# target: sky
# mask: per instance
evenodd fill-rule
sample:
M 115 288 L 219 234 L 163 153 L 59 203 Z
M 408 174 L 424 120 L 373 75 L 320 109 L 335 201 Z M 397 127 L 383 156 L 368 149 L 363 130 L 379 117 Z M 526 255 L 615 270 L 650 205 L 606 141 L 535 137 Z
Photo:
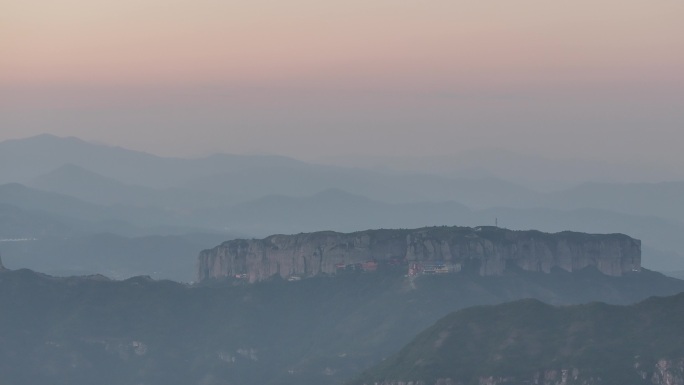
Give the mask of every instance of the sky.
M 680 0 L 580 0 L 561 2 L 542 0 L 438 0 L 429 2 L 413 0 L 249 0 L 0 0 L 0 140 L 46 133 L 81 138 L 165 155 L 194 156 L 216 152 L 281 154 L 307 160 L 343 156 L 445 156 L 480 148 L 496 148 L 551 157 L 592 159 L 615 162 L 652 162 L 673 165 L 684 162 L 684 48 L 684 2 Z

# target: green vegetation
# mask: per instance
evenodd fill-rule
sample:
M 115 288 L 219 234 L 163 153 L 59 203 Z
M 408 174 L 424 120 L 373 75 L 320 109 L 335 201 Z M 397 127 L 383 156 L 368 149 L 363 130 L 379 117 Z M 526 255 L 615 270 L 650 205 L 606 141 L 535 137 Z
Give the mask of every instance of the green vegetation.
M 538 373 L 554 370 L 578 369 L 578 383 L 589 378 L 601 378 L 604 384 L 636 385 L 650 383 L 656 362 L 661 359 L 680 361 L 684 358 L 684 293 L 672 297 L 653 298 L 629 307 L 612 306 L 601 303 L 561 307 L 554 307 L 535 300 L 524 300 L 496 306 L 476 307 L 456 312 L 445 317 L 421 334 L 397 354 L 364 374 L 351 384 L 371 383 L 396 380 L 417 381 L 433 384 L 439 379 L 449 378 L 463 384 L 478 384 L 480 377 L 501 377 L 509 379 L 504 383 L 513 385 L 527 383 Z M 634 369 L 637 363 L 642 373 Z
M 595 300 L 628 304 L 654 294 L 667 295 L 684 290 L 684 282 L 648 272 L 621 277 L 608 277 L 591 270 L 572 274 L 561 272 L 546 274 L 511 272 L 501 278 L 464 274 L 420 278 L 412 282 L 392 270 L 370 274 L 350 274 L 338 277 L 322 277 L 293 282 L 277 280 L 251 285 L 216 284 L 193 287 L 141 277 L 120 281 L 110 281 L 102 277 L 80 278 L 54 278 L 24 270 L 0 272 L 0 371 L 3 385 L 34 383 L 67 384 L 207 384 L 337 384 L 356 375 L 397 351 L 421 331 L 452 311 L 474 305 L 495 304 L 531 296 L 556 304 L 580 303 Z M 545 305 L 530 303 L 543 309 Z

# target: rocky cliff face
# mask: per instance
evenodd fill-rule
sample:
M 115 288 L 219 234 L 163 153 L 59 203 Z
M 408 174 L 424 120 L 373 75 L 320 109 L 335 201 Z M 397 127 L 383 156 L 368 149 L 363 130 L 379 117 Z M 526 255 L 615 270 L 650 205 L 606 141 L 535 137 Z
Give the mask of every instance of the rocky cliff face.
M 0 254 L 0 272 L 8 270 L 4 267 L 4 266 L 2 262 L 2 258 Z
M 647 366 L 637 363 L 636 362 L 635 367 L 642 378 L 654 385 L 684 385 L 684 357 L 676 360 L 660 359 L 656 364 L 654 369 L 649 371 Z
M 373 260 L 378 262 L 399 261 L 405 263 L 439 261 L 460 265 L 465 269 L 475 269 L 485 276 L 502 274 L 507 266 L 516 265 L 525 270 L 549 273 L 555 266 L 571 272 L 593 265 L 604 274 L 618 276 L 630 271 L 640 271 L 641 251 L 640 241 L 621 234 L 598 235 L 570 232 L 551 234 L 534 231 L 514 231 L 493 227 L 468 228 L 464 227 L 432 227 L 411 230 L 371 230 L 353 233 L 320 232 L 291 235 L 275 235 L 259 240 L 232 240 L 200 253 L 198 276 L 199 280 L 239 275 L 246 275 L 250 282 L 260 281 L 276 275 L 286 278 L 293 276 L 309 277 L 321 274 L 334 274 L 336 264 L 352 264 Z

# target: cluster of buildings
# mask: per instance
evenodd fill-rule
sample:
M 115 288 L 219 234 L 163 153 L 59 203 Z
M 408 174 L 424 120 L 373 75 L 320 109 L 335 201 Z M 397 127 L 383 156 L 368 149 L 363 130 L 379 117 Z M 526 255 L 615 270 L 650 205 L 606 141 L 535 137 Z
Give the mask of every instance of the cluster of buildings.
M 378 263 L 375 261 L 365 261 L 367 262 L 349 264 L 339 263 L 335 265 L 335 269 L 336 273 L 347 272 L 351 271 L 366 272 L 375 272 L 378 268 Z
M 420 275 L 447 274 L 461 271 L 461 264 L 449 263 L 442 261 L 432 261 L 428 262 L 408 262 L 408 277 L 414 277 Z M 339 263 L 335 265 L 335 273 L 354 272 L 375 272 L 379 266 L 378 262 L 374 261 L 365 261 L 367 262 L 349 264 Z M 396 266 L 401 264 L 399 263 L 392 263 L 395 261 L 384 263 L 389 266 Z M 406 261 L 402 264 L 406 265 Z
M 363 262 L 346 264 L 340 263 L 335 264 L 335 274 L 342 274 L 352 272 L 376 272 L 380 266 L 387 267 L 404 268 L 408 265 L 408 277 L 414 277 L 422 275 L 437 275 L 455 273 L 461 271 L 461 264 L 449 263 L 441 261 L 411 262 L 408 263 L 393 259 L 394 260 L 377 263 L 379 262 L 372 260 Z M 249 280 L 249 275 L 245 273 L 235 274 L 232 277 L 238 280 Z M 299 281 L 304 278 L 300 275 L 292 275 L 286 278 L 289 281 Z
M 414 277 L 420 275 L 427 275 L 444 274 L 455 273 L 461 271 L 461 265 L 459 264 L 440 262 L 428 262 L 424 263 L 416 262 L 410 262 L 408 269 L 408 277 Z

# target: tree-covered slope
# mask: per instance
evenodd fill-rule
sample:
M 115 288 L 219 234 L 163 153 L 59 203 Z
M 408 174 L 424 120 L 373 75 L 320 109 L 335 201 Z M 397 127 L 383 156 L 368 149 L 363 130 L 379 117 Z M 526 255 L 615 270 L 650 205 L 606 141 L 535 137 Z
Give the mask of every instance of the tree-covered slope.
M 543 274 L 518 271 L 497 278 L 464 274 L 424 277 L 411 281 L 403 277 L 403 271 L 313 278 L 296 282 L 273 281 L 252 285 L 217 284 L 202 286 L 187 286 L 171 282 L 137 278 L 121 281 L 110 281 L 102 277 L 78 278 L 55 278 L 23 270 L 0 272 L 0 383 L 7 385 L 34 383 L 67 384 L 263 384 L 336 384 L 352 378 L 398 350 L 420 332 L 450 312 L 470 306 L 497 303 L 531 297 L 558 304 L 578 303 L 600 300 L 616 303 L 631 303 L 653 295 L 673 294 L 684 290 L 684 282 L 646 271 L 622 277 L 607 277 L 595 271 Z
M 598 303 L 561 307 L 555 307 L 536 300 L 523 300 L 496 306 L 474 307 L 450 314 L 422 333 L 396 355 L 370 370 L 352 384 L 393 384 L 401 381 L 428 384 L 446 383 L 457 384 L 604 384 L 680 384 L 684 379 L 684 292 L 671 297 L 653 298 L 632 306 L 616 306 Z

